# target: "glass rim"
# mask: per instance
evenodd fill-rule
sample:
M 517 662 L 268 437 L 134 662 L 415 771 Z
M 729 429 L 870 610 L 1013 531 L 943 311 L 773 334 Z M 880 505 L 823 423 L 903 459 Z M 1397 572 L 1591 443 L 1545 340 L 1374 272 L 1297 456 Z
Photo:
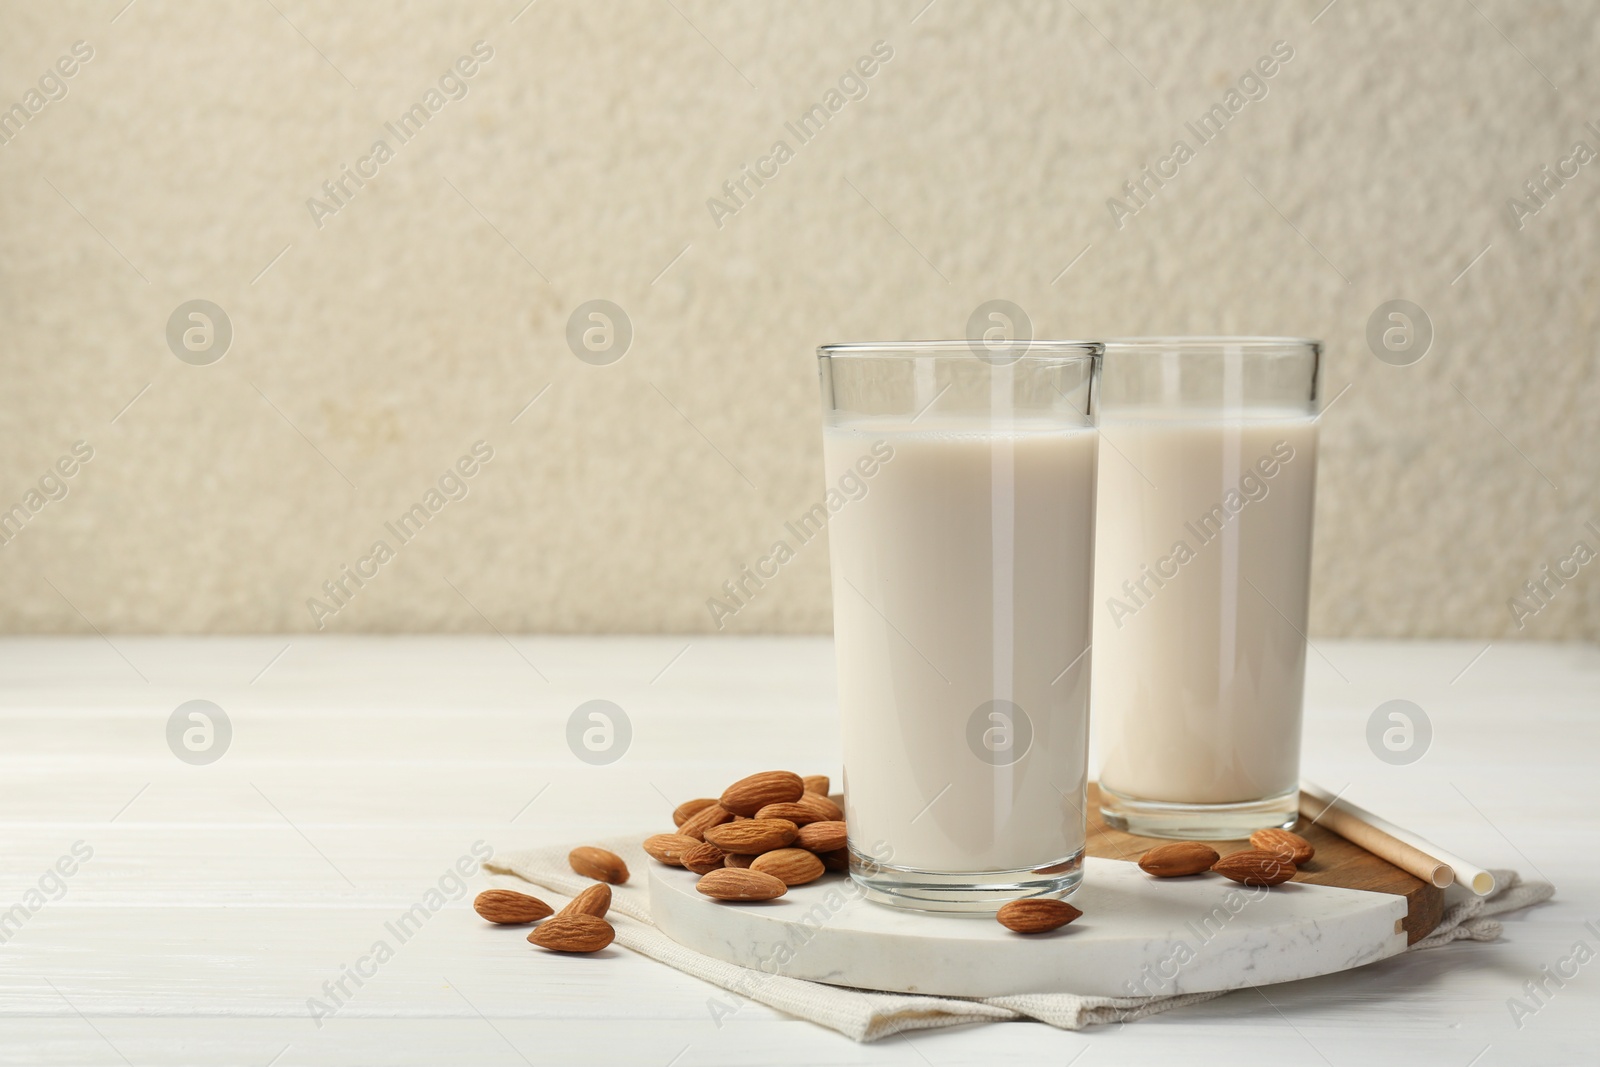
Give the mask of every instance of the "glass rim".
M 829 343 L 816 347 L 817 358 L 927 357 L 956 356 L 990 361 L 1045 358 L 1052 359 L 1089 359 L 1103 355 L 1105 344 L 1098 340 L 1066 340 L 1044 339 L 1009 341 L 991 348 L 978 339 L 946 339 L 942 340 L 919 340 Z
M 1122 349 L 1180 348 L 1185 347 L 1220 349 L 1225 348 L 1264 349 L 1298 348 L 1320 351 L 1324 345 L 1321 339 L 1307 337 L 1258 335 L 1153 335 L 1144 336 L 1106 337 L 1100 341 L 1108 350 L 1113 346 Z

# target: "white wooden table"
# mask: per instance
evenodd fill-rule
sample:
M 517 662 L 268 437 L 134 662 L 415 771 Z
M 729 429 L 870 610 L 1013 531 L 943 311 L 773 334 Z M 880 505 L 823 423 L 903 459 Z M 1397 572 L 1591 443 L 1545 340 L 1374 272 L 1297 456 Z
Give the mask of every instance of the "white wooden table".
M 1554 880 L 1558 900 L 1508 921 L 1504 940 L 1403 956 L 1357 972 L 1233 995 L 1135 1024 L 1072 1034 L 1025 1022 L 917 1034 L 866 1047 L 752 1003 L 717 1025 L 707 1007 L 717 989 L 617 948 L 598 958 L 553 957 L 479 921 L 464 898 L 451 901 L 401 945 L 386 929 L 480 841 L 502 850 L 668 825 L 669 804 L 771 764 L 838 772 L 831 644 L 826 639 L 586 638 L 275 638 L 233 639 L 10 639 L 0 641 L 0 981 L 0 1062 L 26 1064 L 630 1063 L 634 1064 L 1110 1062 L 1269 1062 L 1497 1064 L 1599 1063 L 1600 960 L 1584 966 L 1517 1027 L 1507 1001 L 1583 941 L 1600 952 L 1600 899 L 1600 648 L 1506 643 L 1445 643 L 1318 643 L 1311 666 L 1305 773 L 1477 860 Z M 1411 766 L 1390 766 L 1368 751 L 1365 725 L 1375 706 L 1394 697 L 1416 701 L 1433 722 L 1432 749 Z M 617 763 L 591 767 L 565 744 L 568 715 L 589 699 L 614 700 L 631 719 L 632 745 Z M 234 734 L 225 755 L 207 766 L 181 762 L 167 745 L 168 716 L 188 699 L 210 699 L 226 711 Z M 307 1008 L 382 938 L 398 948 L 320 1026 Z M 78 844 L 93 854 L 67 877 L 46 874 Z

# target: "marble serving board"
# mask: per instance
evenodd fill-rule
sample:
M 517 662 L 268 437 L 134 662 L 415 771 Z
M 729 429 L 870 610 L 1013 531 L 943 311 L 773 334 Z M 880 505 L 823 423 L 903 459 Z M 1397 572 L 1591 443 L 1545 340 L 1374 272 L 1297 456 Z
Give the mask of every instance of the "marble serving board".
M 1301 827 L 1319 855 L 1290 882 L 1271 889 L 1248 888 L 1214 875 L 1165 880 L 1148 878 L 1133 862 L 1152 841 L 1107 829 L 1092 815 L 1084 883 L 1070 898 L 1085 913 L 1076 922 L 1051 934 L 1022 937 L 1004 929 L 990 917 L 921 913 L 863 901 L 845 874 L 831 874 L 769 903 L 730 905 L 712 901 L 695 891 L 696 875 L 682 869 L 650 864 L 651 912 L 658 927 L 679 943 L 724 961 L 802 979 L 876 990 L 976 997 L 1058 992 L 1112 996 L 1149 996 L 1208 991 L 1291 981 L 1357 967 L 1399 953 L 1438 923 L 1443 893 L 1319 827 Z M 1238 842 L 1220 842 L 1219 852 L 1248 847 Z

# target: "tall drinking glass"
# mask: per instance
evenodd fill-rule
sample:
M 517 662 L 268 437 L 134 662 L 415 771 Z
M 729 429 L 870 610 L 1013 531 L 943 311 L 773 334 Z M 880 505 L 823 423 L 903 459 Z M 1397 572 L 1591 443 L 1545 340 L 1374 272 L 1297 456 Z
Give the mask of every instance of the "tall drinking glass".
M 948 911 L 992 911 L 1011 898 L 1069 893 L 1081 880 L 1084 837 L 1097 438 L 1093 418 L 1101 345 L 1089 342 L 1018 341 L 999 348 L 957 341 L 832 345 L 819 349 L 834 611 L 851 875 L 871 900 L 904 907 Z
M 1221 337 L 1217 338 L 1136 338 L 1106 342 L 1099 422 L 1105 447 L 1100 452 L 1094 650 L 1094 710 L 1102 814 L 1108 824 L 1152 837 L 1235 839 L 1267 826 L 1291 826 L 1296 819 L 1317 449 L 1318 342 L 1293 338 Z

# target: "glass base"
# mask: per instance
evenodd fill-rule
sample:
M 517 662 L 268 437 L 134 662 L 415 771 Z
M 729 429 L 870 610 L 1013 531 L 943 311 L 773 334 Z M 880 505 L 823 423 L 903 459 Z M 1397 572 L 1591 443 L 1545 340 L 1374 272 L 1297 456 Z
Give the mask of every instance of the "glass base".
M 940 873 L 886 865 L 850 848 L 850 875 L 868 900 L 903 909 L 950 913 L 994 914 L 1003 904 L 1015 899 L 1037 897 L 1063 897 L 1076 890 L 1082 881 L 1084 852 L 1081 848 L 1074 854 L 1036 868 L 989 872 Z
M 1255 831 L 1268 828 L 1292 828 L 1298 819 L 1298 789 L 1257 801 L 1225 804 L 1189 804 L 1141 800 L 1122 795 L 1101 784 L 1099 788 L 1101 816 L 1106 826 L 1140 836 L 1186 840 L 1230 840 L 1247 838 Z

